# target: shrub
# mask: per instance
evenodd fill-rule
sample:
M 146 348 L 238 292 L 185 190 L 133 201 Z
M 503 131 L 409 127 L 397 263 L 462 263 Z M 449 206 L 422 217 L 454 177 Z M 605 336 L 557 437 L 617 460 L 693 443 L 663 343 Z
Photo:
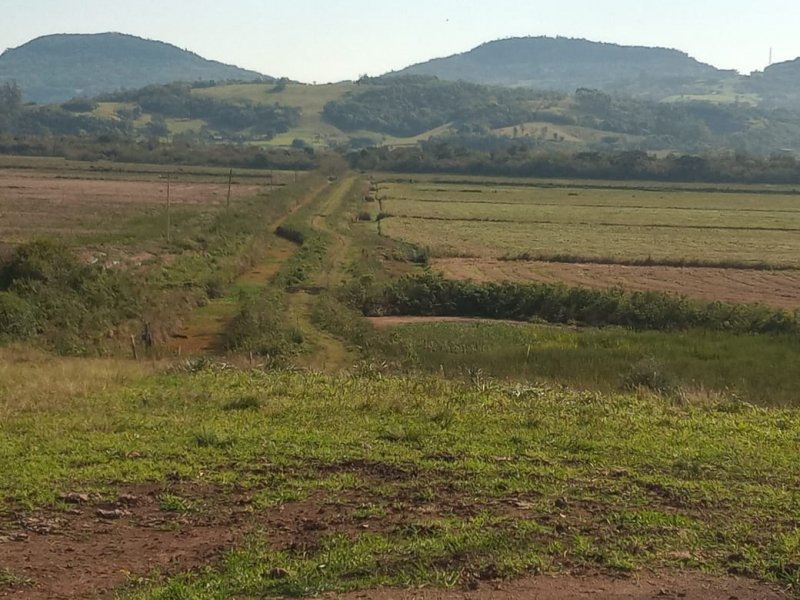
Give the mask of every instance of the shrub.
M 695 328 L 742 333 L 773 333 L 800 334 L 798 315 L 760 305 L 740 305 L 717 302 L 707 303 L 691 301 L 684 297 L 658 292 L 627 292 L 618 289 L 600 290 L 573 288 L 558 284 L 480 283 L 447 280 L 437 274 L 425 273 L 400 279 L 361 295 L 363 302 L 360 307 L 366 314 L 391 314 L 481 317 L 524 321 L 538 319 L 553 323 L 575 323 L 590 326 L 621 326 L 637 330 L 654 330 L 669 331 Z
M 626 376 L 623 383 L 623 388 L 629 391 L 647 390 L 664 396 L 673 395 L 679 391 L 679 387 L 673 375 L 665 370 L 664 365 L 652 358 L 645 358 L 633 365 L 630 371 Z
M 0 291 L 3 295 L 0 323 L 0 332 L 12 338 L 26 338 L 40 333 L 49 345 L 61 353 L 79 354 L 100 345 L 112 328 L 140 314 L 142 287 L 126 272 L 105 270 L 100 266 L 83 265 L 63 243 L 40 241 L 20 246 L 6 263 L 0 267 Z
M 284 357 L 296 352 L 298 346 L 303 343 L 303 334 L 294 328 L 286 326 L 283 319 L 284 312 L 283 299 L 277 292 L 267 291 L 260 295 L 243 298 L 240 311 L 233 319 L 225 334 L 225 345 L 228 350 L 250 352 L 262 356 L 274 358 Z
M 39 326 L 35 314 L 35 309 L 28 301 L 11 292 L 0 292 L 0 338 L 25 339 L 32 337 L 38 332 Z

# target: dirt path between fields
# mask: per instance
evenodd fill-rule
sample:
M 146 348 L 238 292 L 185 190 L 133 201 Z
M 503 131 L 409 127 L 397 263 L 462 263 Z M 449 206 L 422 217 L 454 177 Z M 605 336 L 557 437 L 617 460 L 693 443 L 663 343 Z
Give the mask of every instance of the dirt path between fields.
M 210 301 L 209 304 L 194 311 L 184 324 L 168 341 L 168 347 L 174 352 L 182 356 L 192 356 L 222 353 L 221 336 L 230 321 L 235 315 L 239 305 L 238 300 L 233 296 Z M 270 247 L 262 261 L 240 276 L 232 286 L 234 290 L 238 288 L 251 288 L 255 286 L 265 286 L 280 270 L 282 266 L 297 250 L 297 246 L 273 233 L 270 240 Z M 273 231 L 289 217 L 318 198 L 329 185 L 326 181 L 309 193 L 293 206 L 288 213 L 276 221 L 266 225 L 267 229 Z
M 315 298 L 313 294 L 301 289 L 289 295 L 288 317 L 302 331 L 311 351 L 298 357 L 295 362 L 298 366 L 328 373 L 337 373 L 353 365 L 358 357 L 340 339 L 316 326 L 312 319 Z M 348 194 L 357 180 L 356 176 L 349 176 L 340 180 L 328 193 L 318 212 L 311 218 L 311 228 L 328 236 L 327 252 L 321 269 L 312 276 L 312 284 L 329 289 L 337 283 L 341 276 L 340 270 L 350 246 L 350 239 L 328 223 L 328 219 L 338 214 Z

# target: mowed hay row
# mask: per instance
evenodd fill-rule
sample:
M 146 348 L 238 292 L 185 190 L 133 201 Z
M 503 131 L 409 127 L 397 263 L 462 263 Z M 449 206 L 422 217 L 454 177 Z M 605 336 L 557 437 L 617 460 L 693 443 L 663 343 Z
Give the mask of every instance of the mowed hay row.
M 601 289 L 620 288 L 631 291 L 656 291 L 682 295 L 699 300 L 741 303 L 761 303 L 772 307 L 792 310 L 800 307 L 800 271 L 765 271 L 761 270 L 655 266 L 633 266 L 606 264 L 555 263 L 537 261 L 504 261 L 493 259 L 472 259 L 444 258 L 433 261 L 433 266 L 448 278 L 481 282 L 500 282 L 504 281 L 548 283 L 563 283 L 570 286 Z
M 381 221 L 382 233 L 389 237 L 429 248 L 434 257 L 452 257 L 501 258 L 527 254 L 531 256 L 547 256 L 560 255 L 586 257 L 596 260 L 623 261 L 630 260 L 727 262 L 757 265 L 765 263 L 777 267 L 800 267 L 800 232 L 780 231 L 673 228 L 614 225 L 495 223 L 487 222 L 451 222 L 403 218 L 391 218 Z
M 410 200 L 437 203 L 448 203 L 532 205 L 548 205 L 565 206 L 692 209 L 792 211 L 800 212 L 800 195 L 789 190 L 784 193 L 774 190 L 726 191 L 722 188 L 718 191 L 704 189 L 636 188 L 634 183 L 626 184 L 624 188 L 616 187 L 610 183 L 587 187 L 582 184 L 560 187 L 533 185 L 504 186 L 491 183 L 476 182 L 471 184 L 438 184 L 381 183 L 379 196 L 388 200 Z
M 597 206 L 566 204 L 500 204 L 465 202 L 431 202 L 412 200 L 384 200 L 382 205 L 384 213 L 394 216 L 436 220 L 532 223 L 601 224 L 668 227 L 791 230 L 800 232 L 800 210 L 741 209 L 658 207 Z

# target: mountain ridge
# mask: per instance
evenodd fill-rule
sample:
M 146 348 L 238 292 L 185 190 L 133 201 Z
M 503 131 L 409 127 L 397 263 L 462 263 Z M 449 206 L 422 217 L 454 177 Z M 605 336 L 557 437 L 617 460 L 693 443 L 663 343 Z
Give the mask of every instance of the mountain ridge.
M 40 103 L 61 102 L 77 96 L 91 97 L 104 93 L 178 81 L 233 80 L 254 81 L 275 79 L 263 74 L 201 57 L 197 54 L 168 43 L 117 32 L 96 34 L 56 34 L 39 37 L 16 48 L 6 50 L 0 57 L 0 83 L 15 81 L 22 89 L 26 100 Z
M 507 38 L 484 43 L 468 51 L 419 63 L 389 74 L 393 76 L 414 75 L 431 75 L 447 80 L 461 80 L 480 84 L 516 87 L 526 87 L 563 92 L 572 92 L 581 87 L 656 99 L 672 95 L 696 92 L 705 81 L 733 81 L 741 76 L 735 71 L 720 69 L 692 58 L 688 53 L 676 49 L 641 46 L 627 46 L 577 38 L 540 36 Z

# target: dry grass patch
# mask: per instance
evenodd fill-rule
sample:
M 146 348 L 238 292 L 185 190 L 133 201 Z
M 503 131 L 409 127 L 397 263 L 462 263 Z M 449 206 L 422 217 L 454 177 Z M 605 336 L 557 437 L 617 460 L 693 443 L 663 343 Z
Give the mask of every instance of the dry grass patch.
M 97 359 L 56 357 L 50 354 L 23 346 L 0 347 L 0 421 L 28 412 L 69 410 L 70 400 L 119 388 L 157 370 L 157 364 L 120 359 L 102 358 Z
M 499 282 L 504 281 L 548 283 L 563 283 L 570 286 L 601 289 L 617 287 L 631 291 L 644 291 L 649 290 L 684 295 L 694 299 L 743 303 L 762 303 L 776 308 L 793 309 L 800 307 L 800 271 L 762 271 L 747 269 L 731 269 L 657 266 L 639 266 L 542 262 L 538 261 L 505 261 L 493 259 L 445 258 L 433 261 L 433 266 L 448 278 L 481 282 Z

